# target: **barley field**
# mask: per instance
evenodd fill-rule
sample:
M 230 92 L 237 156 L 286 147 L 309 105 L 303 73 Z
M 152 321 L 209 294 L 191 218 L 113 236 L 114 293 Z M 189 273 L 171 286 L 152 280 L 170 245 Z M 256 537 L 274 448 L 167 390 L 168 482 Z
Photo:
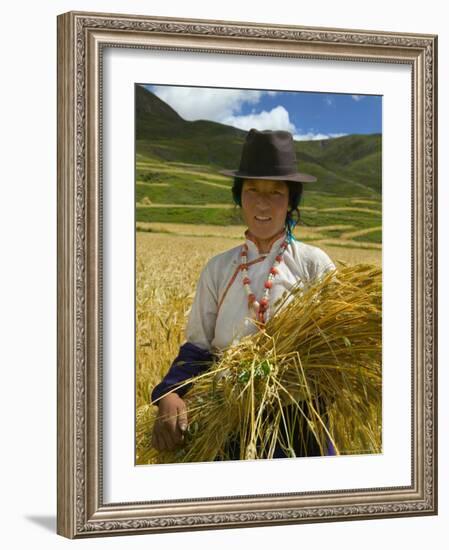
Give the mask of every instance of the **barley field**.
M 137 408 L 149 402 L 152 389 L 161 379 L 178 353 L 179 347 L 184 342 L 184 329 L 200 272 L 209 258 L 235 245 L 232 239 L 225 237 L 203 238 L 171 234 L 137 232 L 136 237 L 136 397 Z

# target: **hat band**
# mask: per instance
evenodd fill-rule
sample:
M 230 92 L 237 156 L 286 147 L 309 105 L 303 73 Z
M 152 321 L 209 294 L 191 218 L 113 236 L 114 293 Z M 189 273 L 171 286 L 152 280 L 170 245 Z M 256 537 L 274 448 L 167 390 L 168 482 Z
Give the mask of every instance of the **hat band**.
M 271 165 L 268 167 L 259 166 L 249 167 L 240 167 L 239 172 L 244 173 L 255 175 L 264 176 L 284 176 L 296 173 L 296 168 L 292 165 Z

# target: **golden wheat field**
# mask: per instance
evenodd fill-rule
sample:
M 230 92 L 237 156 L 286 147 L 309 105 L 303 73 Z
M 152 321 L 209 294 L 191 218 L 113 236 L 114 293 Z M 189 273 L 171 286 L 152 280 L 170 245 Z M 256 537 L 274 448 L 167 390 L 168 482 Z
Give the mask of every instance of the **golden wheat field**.
M 230 240 L 226 238 L 201 239 L 179 235 L 158 234 L 137 232 L 136 237 L 136 408 L 149 402 L 152 389 L 161 379 L 178 353 L 179 346 L 183 343 L 183 333 L 189 309 L 192 302 L 199 274 L 208 258 L 230 248 Z
M 152 389 L 162 378 L 178 353 L 179 347 L 184 341 L 184 329 L 199 275 L 208 259 L 243 242 L 244 226 L 223 227 L 176 224 L 147 224 L 136 232 L 136 417 L 139 423 L 139 409 L 149 403 Z M 312 243 L 325 250 L 335 263 L 341 261 L 350 264 L 363 262 L 381 265 L 381 250 L 375 247 L 369 248 L 344 247 L 341 243 L 321 242 L 316 240 Z M 302 227 L 294 234 L 300 241 Z M 139 465 L 139 448 L 135 454 Z

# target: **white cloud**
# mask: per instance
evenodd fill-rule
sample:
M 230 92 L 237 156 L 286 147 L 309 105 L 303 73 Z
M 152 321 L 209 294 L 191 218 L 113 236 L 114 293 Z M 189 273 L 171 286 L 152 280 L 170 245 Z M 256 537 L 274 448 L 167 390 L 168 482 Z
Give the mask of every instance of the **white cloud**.
M 254 90 L 222 89 L 191 87 L 165 86 L 155 86 L 150 88 L 158 97 L 167 103 L 183 118 L 188 121 L 201 120 L 211 120 L 217 122 L 229 124 L 226 120 L 230 120 L 234 117 L 238 118 L 238 114 L 241 110 L 244 103 L 256 105 L 266 92 Z M 277 92 L 267 92 L 271 95 L 275 95 Z
M 348 135 L 344 133 L 331 133 L 325 134 L 311 129 L 306 132 L 297 129 L 290 119 L 289 112 L 281 104 L 268 111 L 264 110 L 258 111 L 258 105 L 263 95 L 276 96 L 278 92 L 249 90 L 169 86 L 152 86 L 151 91 L 177 111 L 180 116 L 188 121 L 201 120 L 209 120 L 233 126 L 247 131 L 252 128 L 260 130 L 270 129 L 290 131 L 296 141 L 329 139 Z M 249 114 L 240 115 L 244 104 L 254 106 Z M 333 98 L 328 96 L 323 99 L 329 106 L 334 104 Z
M 364 96 L 358 95 L 351 95 L 352 99 L 357 102 L 362 100 L 363 98 L 364 100 Z
M 332 133 L 324 134 L 311 131 L 305 133 L 292 135 L 295 141 L 301 141 L 320 140 L 324 140 L 341 137 L 349 135 L 345 133 Z
M 282 106 L 278 106 L 269 111 L 253 112 L 251 114 L 239 116 L 230 116 L 222 121 L 225 124 L 231 125 L 244 130 L 248 130 L 254 128 L 261 130 L 269 129 L 276 130 L 287 130 L 293 134 L 297 131 L 294 125 L 290 120 L 288 111 Z

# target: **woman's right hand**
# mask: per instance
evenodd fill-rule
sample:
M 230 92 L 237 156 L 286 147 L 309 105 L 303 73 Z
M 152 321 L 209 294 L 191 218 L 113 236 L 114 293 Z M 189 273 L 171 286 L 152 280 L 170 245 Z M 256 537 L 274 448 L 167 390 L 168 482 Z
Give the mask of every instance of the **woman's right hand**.
M 187 418 L 186 405 L 183 399 L 177 393 L 173 392 L 159 399 L 159 410 L 158 415 L 154 424 L 152 436 L 152 446 L 159 451 L 172 450 L 184 440 L 184 433 L 187 429 Z

